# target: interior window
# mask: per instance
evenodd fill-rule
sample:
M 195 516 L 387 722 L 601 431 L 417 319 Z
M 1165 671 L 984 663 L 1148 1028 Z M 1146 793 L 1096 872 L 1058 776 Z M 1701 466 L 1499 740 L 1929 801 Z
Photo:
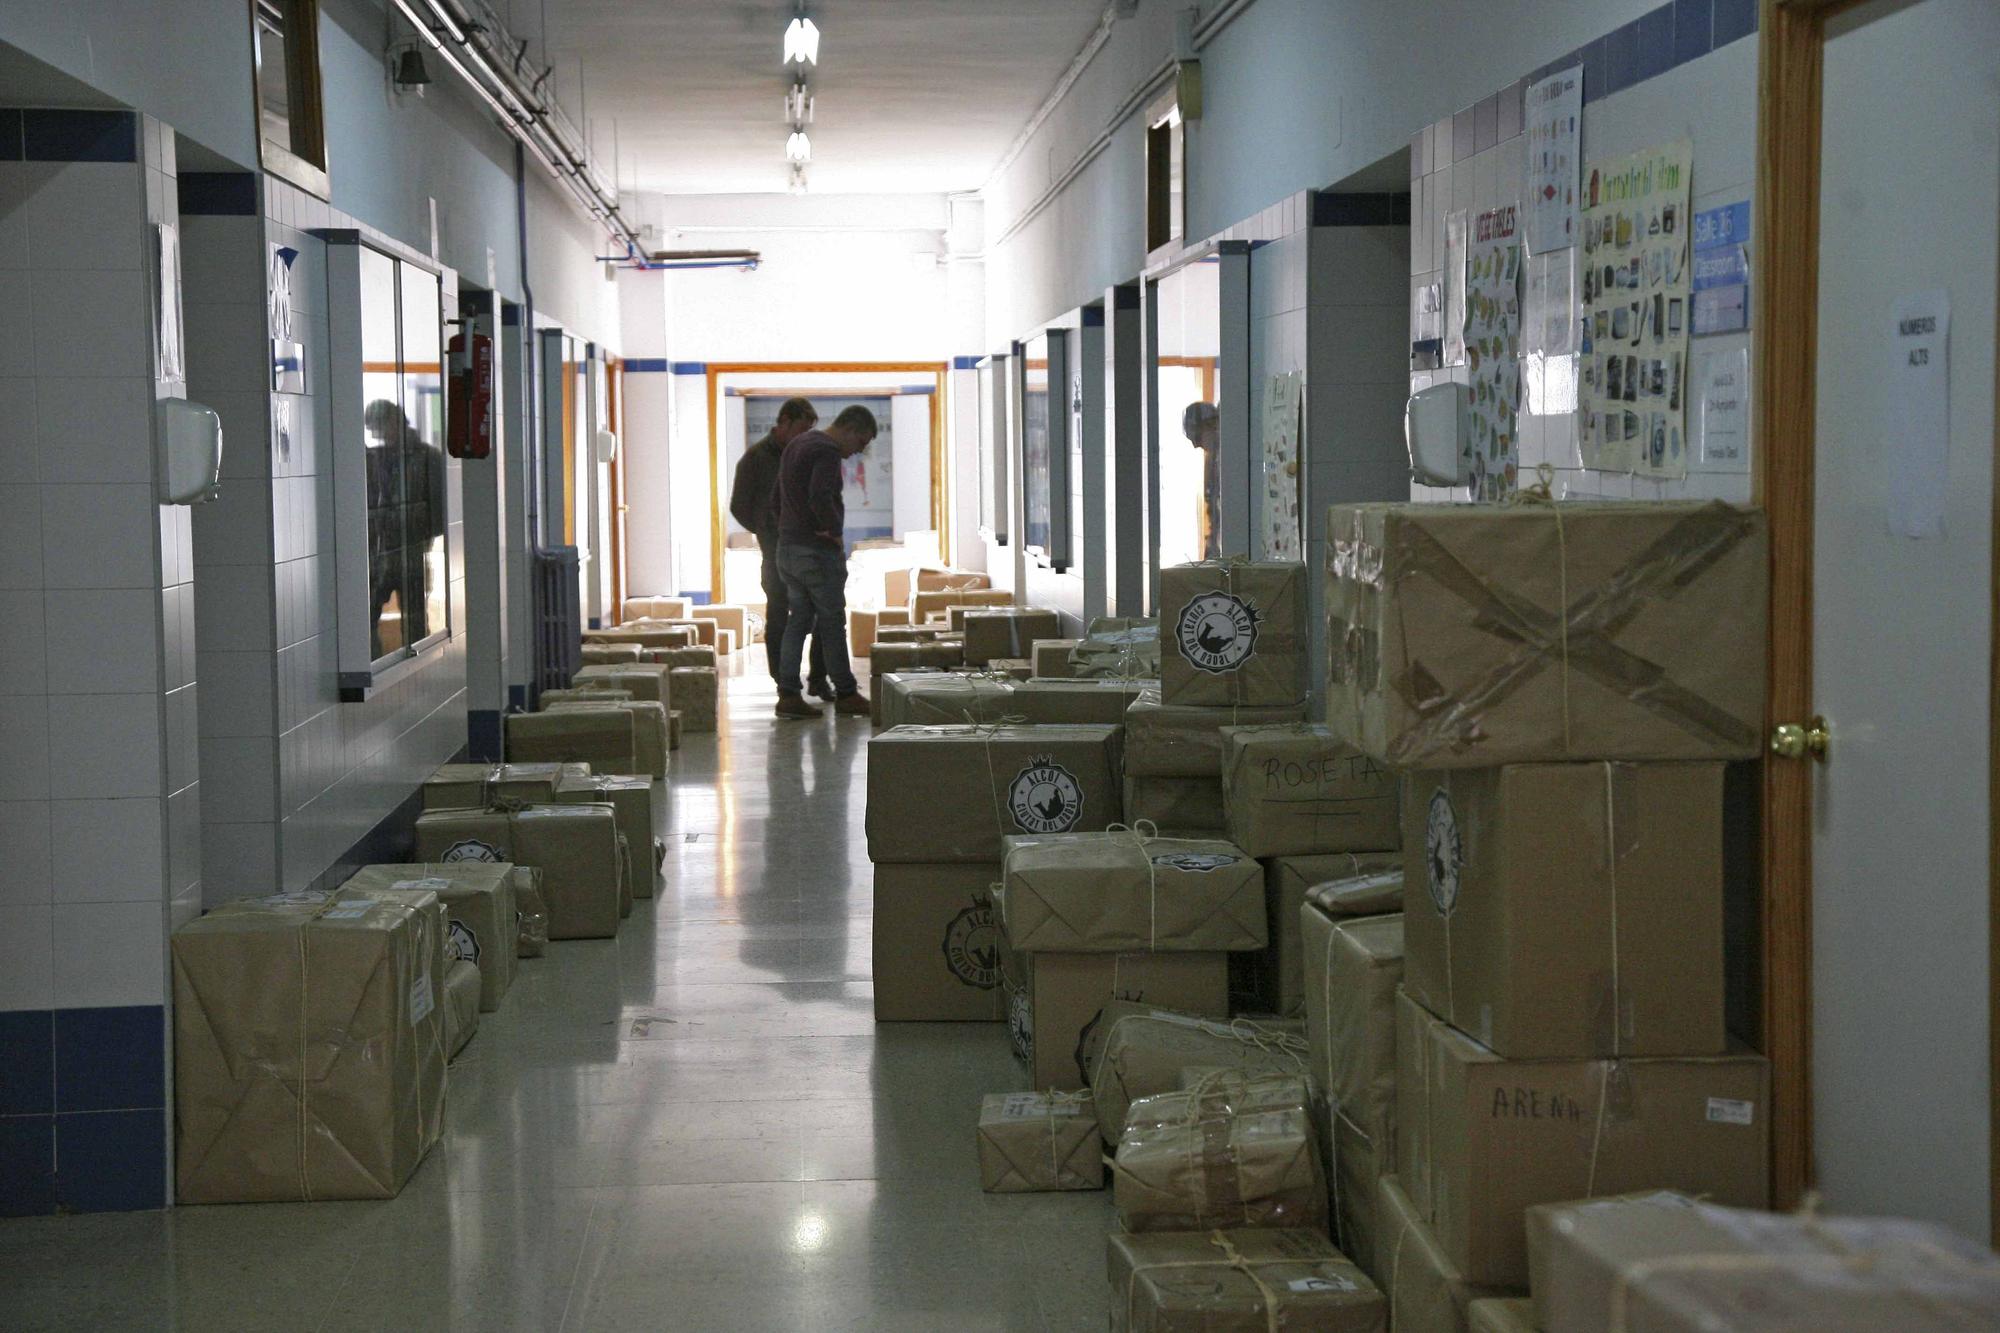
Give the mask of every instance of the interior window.
M 367 457 L 368 564 L 372 606 L 371 653 L 377 664 L 408 652 L 448 627 L 444 541 L 446 516 L 440 290 L 438 276 L 362 246 L 359 255 L 364 422 Z
M 1022 366 L 1022 419 L 1025 545 L 1045 555 L 1051 551 L 1052 521 L 1049 338 L 1044 334 L 1025 344 Z
M 1218 395 L 1220 266 L 1213 258 L 1177 268 L 1156 283 L 1158 357 L 1153 371 L 1159 411 L 1157 464 L 1160 483 L 1160 560 L 1162 567 L 1206 558 L 1218 554 L 1219 504 L 1218 458 L 1220 415 L 1225 407 Z

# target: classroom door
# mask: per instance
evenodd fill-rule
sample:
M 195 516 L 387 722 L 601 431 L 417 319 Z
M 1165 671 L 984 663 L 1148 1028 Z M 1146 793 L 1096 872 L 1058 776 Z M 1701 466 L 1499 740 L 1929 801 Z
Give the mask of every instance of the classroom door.
M 1827 20 L 1823 70 L 1812 585 L 1812 706 L 1826 721 L 1825 738 L 1793 731 L 1774 740 L 1812 768 L 1812 1148 L 1818 1186 L 1830 1211 L 1932 1217 L 1983 1241 L 1990 1235 L 1989 808 L 1996 257 L 2000 250 L 2000 9 L 1989 0 L 1871 0 Z

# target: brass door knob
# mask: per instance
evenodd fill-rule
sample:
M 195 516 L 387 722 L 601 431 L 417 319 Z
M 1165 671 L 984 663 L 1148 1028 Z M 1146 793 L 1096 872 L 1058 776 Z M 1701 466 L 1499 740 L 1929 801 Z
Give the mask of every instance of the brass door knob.
M 1774 730 L 1770 744 L 1770 751 L 1776 758 L 1797 759 L 1809 756 L 1824 761 L 1830 742 L 1830 730 L 1825 717 L 1815 716 L 1806 724 L 1788 723 L 1778 725 Z

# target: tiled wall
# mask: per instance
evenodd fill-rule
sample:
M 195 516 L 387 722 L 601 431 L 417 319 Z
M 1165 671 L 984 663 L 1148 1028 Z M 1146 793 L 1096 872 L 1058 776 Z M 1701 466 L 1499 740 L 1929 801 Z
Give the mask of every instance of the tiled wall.
M 156 399 L 182 396 L 182 383 L 155 378 L 156 224 L 176 222 L 173 131 L 127 111 L 0 111 L 0 625 L 0 1019 L 0 1214 L 156 1207 L 166 1198 L 166 933 L 197 909 L 201 874 L 189 510 L 155 502 L 153 434 Z
M 1676 0 L 1615 30 L 1419 132 L 1411 143 L 1412 203 L 1409 309 L 1418 289 L 1444 281 L 1446 215 L 1462 210 L 1469 218 L 1520 198 L 1525 170 L 1523 96 L 1528 85 L 1556 71 L 1581 65 L 1584 71 L 1581 161 L 1585 164 L 1684 136 L 1693 141 L 1691 207 L 1696 211 L 1750 198 L 1754 181 L 1756 41 L 1756 6 L 1749 0 Z M 1524 385 L 1519 472 L 1526 478 L 1544 461 L 1557 471 L 1554 489 L 1559 496 L 1626 499 L 1715 498 L 1747 502 L 1752 490 L 1748 472 L 1706 471 L 1698 457 L 1683 480 L 1663 480 L 1581 468 L 1576 414 L 1537 415 L 1528 411 Z M 1693 377 L 1704 356 L 1746 346 L 1747 334 L 1690 338 L 1688 371 Z M 1409 375 L 1411 392 L 1448 380 L 1466 381 L 1470 372 L 1462 365 Z M 1414 485 L 1413 499 L 1464 499 L 1464 491 Z

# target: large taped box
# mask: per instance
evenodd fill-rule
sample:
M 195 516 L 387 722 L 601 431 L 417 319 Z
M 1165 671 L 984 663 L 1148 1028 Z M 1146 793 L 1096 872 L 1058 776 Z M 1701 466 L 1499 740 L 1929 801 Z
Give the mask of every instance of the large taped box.
M 1752 759 L 1763 752 L 1767 600 L 1767 529 L 1761 512 L 1712 501 L 1535 505 L 1374 504 L 1333 506 L 1328 515 L 1325 597 L 1330 661 L 1326 700 L 1328 724 L 1381 761 L 1403 768 L 1479 767 L 1572 759 Z
M 506 764 L 456 763 L 441 765 L 422 785 L 424 809 L 486 808 L 501 801 L 526 803 L 550 801 L 564 776 L 589 773 L 588 764 L 547 762 Z
M 1039 1089 L 1078 1090 L 1085 1085 L 1083 1050 L 1087 1033 L 1113 1000 L 1128 1000 L 1209 1018 L 1228 1018 L 1226 953 L 1012 953 L 1003 947 L 1003 981 L 1007 989 L 1007 1020 L 1016 1053 L 1028 1064 L 1032 1084 Z
M 1218 1070 L 1198 1079 L 1194 1088 L 1152 1095 L 1131 1103 L 1113 1161 L 1114 1202 L 1125 1230 L 1135 1232 L 1254 1227 L 1325 1229 L 1327 1195 L 1311 1121 L 1309 1083 L 1301 1075 L 1251 1075 Z
M 1025 658 L 992 658 L 986 664 L 987 671 L 998 676 L 1005 676 L 1018 682 L 1025 682 L 1033 676 L 1032 662 Z
M 1352 881 L 1365 877 L 1388 875 L 1388 879 L 1344 901 L 1338 915 L 1370 915 L 1401 911 L 1401 854 L 1392 853 L 1336 853 L 1266 858 L 1266 895 L 1270 942 L 1263 952 L 1233 959 L 1235 990 L 1245 999 L 1274 1014 L 1296 1015 L 1302 1012 L 1306 974 L 1301 912 L 1310 889 L 1336 881 Z
M 885 622 L 885 611 L 873 609 L 850 608 L 847 613 L 847 630 L 849 651 L 852 656 L 866 657 L 871 654 L 879 630 Z M 901 608 L 889 608 L 888 611 L 907 617 L 907 611 Z
M 1221 778 L 1224 748 L 1221 732 L 1224 727 L 1302 722 L 1306 708 L 1302 702 L 1272 707 L 1218 707 L 1162 704 L 1157 682 L 1135 696 L 1123 719 L 1127 728 L 1126 763 L 1128 773 L 1142 776 Z
M 987 1095 L 983 1100 L 977 1127 L 977 1142 L 982 1190 L 1003 1193 L 1101 1189 L 1103 1184 L 1103 1144 L 1087 1093 L 1017 1092 Z
M 715 648 L 699 645 L 681 647 L 650 649 L 646 651 L 644 661 L 669 668 L 688 667 L 704 667 L 715 670 L 719 662 Z M 668 706 L 673 707 L 671 699 Z
M 1397 1175 L 1455 1264 L 1471 1281 L 1520 1287 L 1529 1280 L 1522 1212 L 1539 1204 L 1652 1189 L 1676 1189 L 1735 1206 L 1766 1207 L 1770 1103 L 1768 1063 L 1749 1051 L 1709 1056 L 1507 1061 L 1422 1008 L 1404 992 L 1397 999 Z
M 660 852 L 653 830 L 653 784 L 644 777 L 625 775 L 572 775 L 560 782 L 554 799 L 557 804 L 609 804 L 616 813 L 619 831 L 625 845 L 628 892 L 635 899 L 655 898 Z
M 673 667 L 670 673 L 673 708 L 682 714 L 682 729 L 685 734 L 704 734 L 716 732 L 718 722 L 718 673 L 714 667 Z
M 479 1024 L 481 983 L 479 969 L 470 962 L 455 958 L 447 961 L 441 1007 L 445 1016 L 445 1043 L 448 1059 L 455 1059 L 476 1033 Z
M 1212 833 L 1220 838 L 1226 831 L 1220 779 L 1185 777 L 1160 777 L 1132 774 L 1127 772 L 1121 785 L 1126 821 L 1136 826 L 1143 819 L 1160 829 L 1179 834 Z
M 912 594 L 911 604 L 913 623 L 922 623 L 934 617 L 945 617 L 954 606 L 991 608 L 1012 606 L 1015 600 L 1012 591 L 967 587 L 919 591 Z
M 990 588 L 990 576 L 977 572 L 921 566 L 912 568 L 890 568 L 883 571 L 883 602 L 887 607 L 908 607 L 915 593 Z
M 1527 1226 L 1536 1316 L 1543 1333 L 1594 1333 L 1614 1327 L 1634 1333 L 1691 1333 L 1719 1328 L 1736 1333 L 1819 1333 L 1943 1333 L 2000 1327 L 2000 1256 L 1938 1224 L 1903 1219 L 1778 1215 L 1717 1206 L 1665 1191 L 1641 1196 L 1550 1205 L 1528 1210 Z
M 1012 702 L 1013 712 L 1033 722 L 1078 724 L 1122 725 L 1131 702 L 1147 688 L 1158 682 L 1110 678 L 1086 679 L 1031 679 L 1017 682 Z
M 1013 714 L 1014 682 L 982 673 L 960 672 L 924 673 L 893 672 L 882 677 L 879 687 L 882 726 L 886 728 L 905 725 L 940 725 L 962 723 L 991 723 Z
M 643 644 L 629 643 L 584 643 L 581 648 L 581 661 L 586 665 L 613 665 L 638 663 L 644 650 Z
M 891 678 L 909 679 L 919 677 L 934 677 L 947 674 L 944 668 L 928 667 L 916 667 L 899 669 L 886 675 L 878 673 L 872 676 L 869 697 L 872 731 L 879 732 L 885 728 L 884 717 L 887 704 L 888 682 Z
M 625 888 L 623 847 L 614 808 L 601 804 L 577 805 L 550 804 L 513 811 L 440 810 L 423 813 L 415 823 L 417 857 L 426 862 L 492 861 L 534 866 L 541 871 L 550 940 L 615 937 Z
M 1161 659 L 1159 622 L 1151 618 L 1098 617 L 1088 624 L 1084 636 L 1070 653 L 1071 675 L 1085 678 L 1111 676 L 1159 680 Z
M 506 754 L 510 763 L 537 762 L 583 762 L 595 772 L 626 773 L 637 772 L 637 721 L 632 714 L 616 708 L 565 708 L 550 712 L 508 714 L 504 717 Z
M 691 623 L 646 620 L 611 629 L 583 631 L 583 643 L 636 644 L 643 650 L 688 646 L 700 640 L 698 632 Z
M 1050 638 L 1036 640 L 1031 644 L 1029 657 L 1032 664 L 1032 678 L 1065 679 L 1073 675 L 1069 658 L 1070 651 L 1080 641 L 1075 639 Z
M 1533 1301 L 1523 1298 L 1487 1298 L 1471 1302 L 1467 1311 L 1467 1327 L 1470 1333 L 1540 1333 L 1535 1321 Z
M 440 1135 L 445 1099 L 444 912 L 434 894 L 343 889 L 330 895 L 293 894 L 223 903 L 172 935 L 176 1198 L 181 1204 L 393 1198 Z
M 668 774 L 671 745 L 669 709 L 655 700 L 593 700 L 580 698 L 546 703 L 546 711 L 556 712 L 590 708 L 617 708 L 631 715 L 633 723 L 633 773 L 652 779 L 664 779 Z
M 1223 752 L 1221 767 L 1226 821 L 1233 840 L 1258 857 L 1338 852 L 1392 851 L 1400 846 L 1399 777 L 1336 737 L 1326 727 L 1302 722 L 1281 725 L 1231 726 L 1220 730 Z
M 669 677 L 670 668 L 659 664 L 642 662 L 631 664 L 582 667 L 572 679 L 572 687 L 623 690 L 630 692 L 635 699 L 646 699 L 671 704 Z
M 605 688 L 586 687 L 553 688 L 542 691 L 538 700 L 538 711 L 546 711 L 560 705 L 584 703 L 598 704 L 631 702 L 635 696 L 628 690 Z
M 1317 1333 L 1388 1333 L 1388 1312 L 1385 1298 L 1364 1273 L 1319 1233 L 1302 1229 L 1250 1228 L 1231 1231 L 1113 1233 L 1108 1238 L 1112 1333 L 1270 1333 L 1274 1330 L 1313 1330 Z
M 1120 729 L 1107 726 L 1010 725 L 898 727 L 878 734 L 868 745 L 866 829 L 870 859 L 876 862 L 998 862 L 1002 855 L 1001 839 L 1009 835 L 1101 831 L 1122 818 L 1117 780 Z
M 1289 562 L 1255 562 L 1230 559 L 1167 567 L 1160 572 L 1162 702 L 1169 704 L 1216 706 L 1283 706 L 1303 703 L 1307 697 L 1305 663 L 1309 645 L 1305 566 Z
M 1474 1301 L 1519 1296 L 1526 1283 L 1509 1286 L 1473 1283 L 1456 1266 L 1394 1174 L 1379 1177 L 1374 1213 L 1379 1225 L 1376 1279 L 1390 1300 L 1392 1327 L 1399 1333 L 1466 1333 Z
M 1181 1013 L 1151 1005 L 1114 1000 L 1085 1034 L 1082 1056 L 1104 1141 L 1116 1145 L 1132 1101 L 1183 1087 L 1183 1075 L 1190 1069 L 1231 1069 L 1254 1074 L 1301 1074 L 1307 1071 L 1307 1044 L 1298 1024 L 1242 1018 L 1225 1021 Z
M 1409 774 L 1404 833 L 1409 992 L 1424 1005 L 1507 1058 L 1707 1054 L 1725 1051 L 1723 927 L 1723 766 L 1718 763 L 1512 765 L 1484 770 L 1442 770 Z
M 479 1009 L 488 1012 L 497 1010 L 516 976 L 520 910 L 515 866 L 507 863 L 460 862 L 385 864 L 362 867 L 342 887 L 362 891 L 384 890 L 434 892 L 446 913 L 446 958 L 467 961 L 479 969 Z
M 965 650 L 968 663 L 981 666 L 996 659 L 1016 659 L 1026 657 L 1036 640 L 1056 637 L 1062 633 L 1061 616 L 1053 610 L 1033 608 L 1008 607 L 968 610 L 964 617 Z
M 689 599 L 683 597 L 654 595 L 650 596 L 630 596 L 624 599 L 621 609 L 622 620 L 629 621 L 643 619 L 675 619 L 687 617 L 689 609 Z
M 938 638 L 927 641 L 909 642 L 878 642 L 870 659 L 871 670 L 878 676 L 925 667 L 945 669 L 961 667 L 965 664 L 963 640 L 951 638 Z
M 692 631 L 693 637 L 688 643 L 707 647 L 720 651 L 718 632 L 719 627 L 714 620 L 695 618 L 691 616 L 669 622 L 669 627 Z
M 744 606 L 731 604 L 707 604 L 690 607 L 689 617 L 698 620 L 708 620 L 716 622 L 718 633 L 726 632 L 734 635 L 736 646 L 747 646 L 749 641 L 747 612 Z
M 538 867 L 517 865 L 513 869 L 513 879 L 517 905 L 519 926 L 516 954 L 518 959 L 539 958 L 546 954 L 548 939 L 548 918 L 546 900 L 542 890 L 541 872 Z
M 718 642 L 717 649 L 719 655 L 723 657 L 731 656 L 740 646 L 748 646 L 740 643 L 737 633 L 723 625 L 717 629 Z
M 1001 924 L 1010 948 L 1022 952 L 1201 952 L 1263 948 L 1267 932 L 1262 866 L 1226 841 L 1147 836 L 1127 829 L 1114 832 L 1011 836 L 1003 839 Z
M 875 1017 L 879 1021 L 1001 1021 L 1006 1015 L 1006 996 L 1000 976 L 1000 935 L 989 892 L 1000 875 L 996 863 L 881 863 L 873 866 L 873 988 Z
M 883 645 L 931 642 L 951 636 L 948 626 L 899 624 L 879 624 L 874 642 Z

